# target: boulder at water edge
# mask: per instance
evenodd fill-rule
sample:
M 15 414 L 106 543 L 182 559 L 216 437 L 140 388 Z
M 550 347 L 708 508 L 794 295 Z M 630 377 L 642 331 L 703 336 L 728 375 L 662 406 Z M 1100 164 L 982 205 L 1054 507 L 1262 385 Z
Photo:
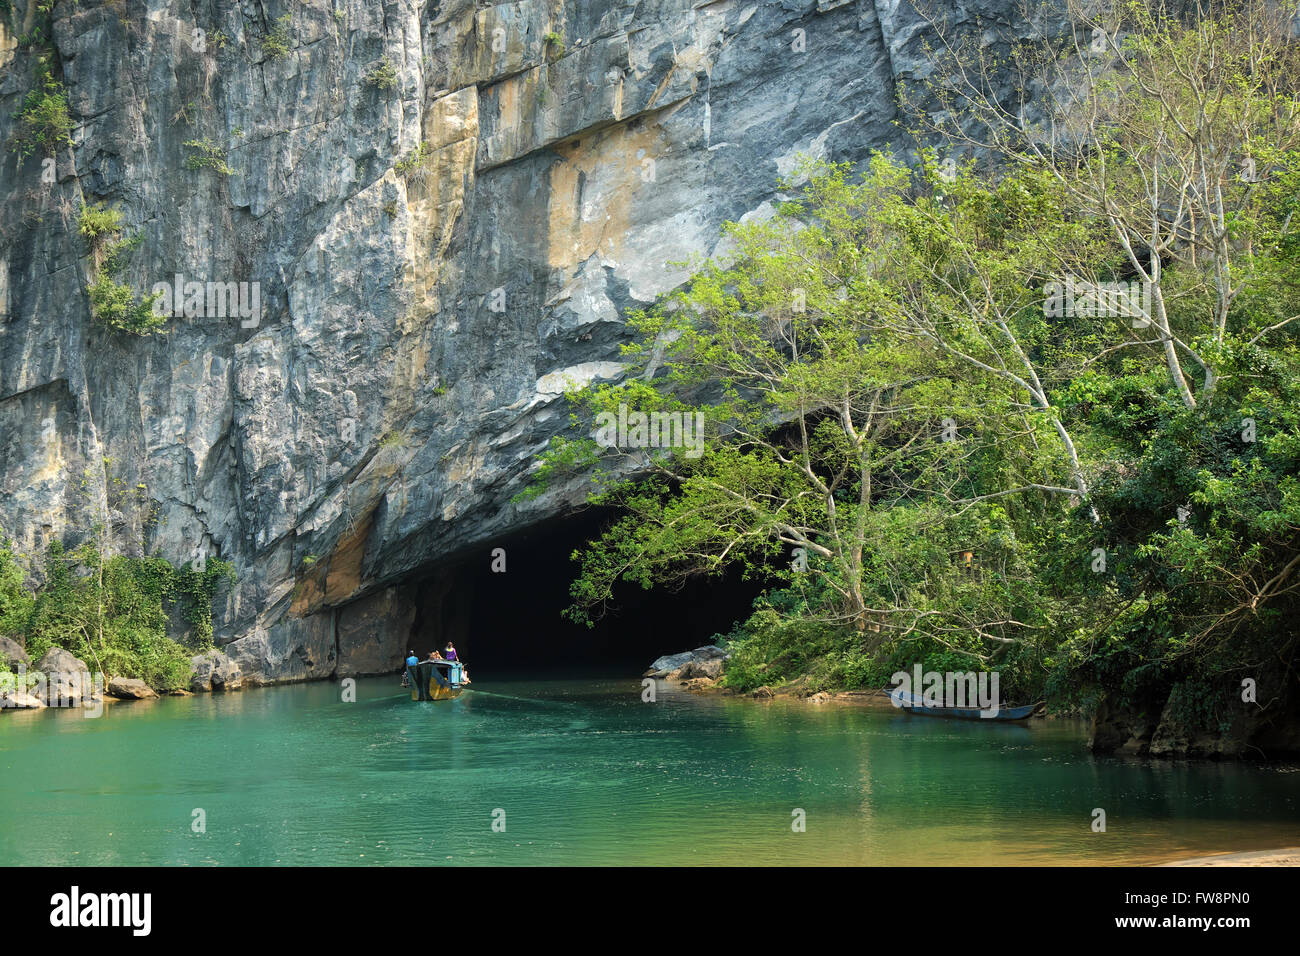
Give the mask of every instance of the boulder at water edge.
M 663 656 L 654 661 L 642 676 L 646 677 L 665 678 L 687 666 L 713 661 L 721 662 L 727 659 L 730 655 L 720 647 L 708 645 L 689 651 Z M 708 676 L 701 673 L 699 676 Z
M 0 712 L 21 709 L 43 709 L 46 705 L 37 697 L 29 693 L 0 689 Z
M 45 681 L 37 686 L 37 693 L 47 705 L 57 705 L 70 706 L 86 700 L 96 700 L 101 696 L 95 689 L 89 669 L 84 662 L 62 648 L 52 647 L 36 662 L 33 669 L 45 675 Z
M 725 660 L 718 658 L 701 660 L 691 660 L 677 671 L 676 677 L 683 679 L 699 679 L 718 680 L 722 675 Z
M 115 698 L 127 700 L 152 699 L 158 696 L 154 690 L 145 682 L 139 679 L 119 677 L 114 677 L 108 682 L 107 693 Z
M 196 656 L 191 659 L 194 669 L 190 684 L 192 690 L 204 692 L 227 692 L 241 689 L 243 684 L 242 668 L 221 651 L 213 650 Z

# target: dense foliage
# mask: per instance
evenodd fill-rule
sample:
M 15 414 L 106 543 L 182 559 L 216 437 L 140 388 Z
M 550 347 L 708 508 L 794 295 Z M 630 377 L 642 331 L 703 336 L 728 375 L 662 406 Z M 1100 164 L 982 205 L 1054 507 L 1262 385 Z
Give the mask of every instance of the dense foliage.
M 211 646 L 212 630 L 211 605 L 221 581 L 234 578 L 231 564 L 211 557 L 200 570 L 188 564 L 177 569 L 160 557 L 107 556 L 91 542 L 69 552 L 56 542 L 51 545 L 40 568 L 44 584 L 34 591 L 25 587 L 22 563 L 8 546 L 0 548 L 0 634 L 20 641 L 35 662 L 52 646 L 62 647 L 104 675 L 141 678 L 159 692 L 185 686 L 191 669 L 190 656 Z M 170 638 L 167 633 L 169 613 L 174 607 L 189 627 L 188 647 Z
M 787 197 L 771 219 L 727 226 L 726 255 L 694 265 L 692 281 L 648 310 L 632 314 L 627 377 L 574 392 L 574 435 L 554 441 L 528 494 L 559 478 L 588 473 L 596 502 L 621 506 L 624 516 L 581 552 L 570 616 L 583 621 L 604 610 L 621 580 L 649 587 L 737 567 L 770 585 L 750 618 L 732 633 L 727 683 L 743 688 L 801 678 L 820 686 L 877 686 L 897 668 L 998 669 L 1005 696 L 1087 706 L 1103 693 L 1130 703 L 1171 697 L 1202 727 L 1222 723 L 1248 677 L 1283 698 L 1297 680 L 1294 622 L 1300 612 L 1300 342 L 1295 305 L 1300 272 L 1300 71 L 1275 6 L 1248 4 L 1191 24 L 1147 4 L 1101 4 L 1103 21 L 1079 20 L 1109 43 L 1037 61 L 1067 99 L 1043 122 L 986 97 L 978 80 L 960 96 L 929 90 L 949 108 L 927 114 L 972 120 L 938 132 L 954 145 L 977 143 L 986 159 L 963 166 L 924 150 L 908 162 L 881 153 L 862 168 L 816 163 L 782 186 Z M 698 416 L 704 427 L 704 454 L 645 441 L 644 433 L 601 431 L 600 422 L 641 420 L 638 414 Z

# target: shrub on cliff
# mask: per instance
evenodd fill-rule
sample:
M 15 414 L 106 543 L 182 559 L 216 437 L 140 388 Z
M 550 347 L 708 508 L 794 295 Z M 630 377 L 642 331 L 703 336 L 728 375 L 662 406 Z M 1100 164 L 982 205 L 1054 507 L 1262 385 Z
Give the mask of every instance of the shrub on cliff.
M 12 148 L 21 157 L 26 157 L 39 149 L 48 154 L 52 153 L 60 146 L 71 143 L 70 133 L 74 126 L 69 114 L 67 97 L 62 84 L 46 73 L 41 77 L 37 86 L 26 95 L 19 111 L 15 114 L 16 128 Z
M 86 241 L 92 262 L 92 279 L 87 288 L 93 317 L 103 325 L 115 331 L 138 335 L 152 334 L 166 324 L 167 316 L 155 314 L 153 307 L 160 295 L 155 292 L 139 298 L 129 285 L 118 281 L 118 277 L 125 267 L 125 255 L 140 242 L 140 235 L 123 238 L 121 210 L 106 207 L 102 204 L 82 205 L 78 219 L 78 231 Z
M 289 32 L 292 21 L 291 15 L 286 14 L 277 19 L 267 30 L 261 41 L 263 53 L 269 59 L 274 59 L 286 56 L 291 50 L 291 39 Z

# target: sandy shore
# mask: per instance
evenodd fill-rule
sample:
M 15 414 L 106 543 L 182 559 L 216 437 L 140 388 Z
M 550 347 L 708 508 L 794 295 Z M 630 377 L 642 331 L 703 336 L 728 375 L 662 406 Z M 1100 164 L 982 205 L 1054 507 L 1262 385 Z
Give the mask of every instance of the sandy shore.
M 1247 867 L 1262 866 L 1273 867 L 1300 866 L 1300 847 L 1289 847 L 1275 850 L 1217 854 L 1197 857 L 1161 864 L 1163 866 L 1181 867 L 1188 866 L 1226 867 Z

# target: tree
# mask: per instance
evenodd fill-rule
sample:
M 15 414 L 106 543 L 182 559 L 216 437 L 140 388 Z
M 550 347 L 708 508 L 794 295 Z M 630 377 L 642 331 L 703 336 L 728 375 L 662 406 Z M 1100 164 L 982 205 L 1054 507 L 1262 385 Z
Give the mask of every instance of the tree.
M 1009 373 L 1000 347 L 1027 353 L 1014 335 L 995 345 L 972 321 L 970 290 L 995 286 L 979 270 L 1010 250 L 1014 217 L 1027 218 L 1023 191 L 999 192 L 967 179 L 961 203 L 931 192 L 936 182 L 878 155 L 856 182 L 845 165 L 810 164 L 805 187 L 771 221 L 728 226 L 729 260 L 702 264 L 689 284 L 651 310 L 629 316 L 637 339 L 627 350 L 632 370 L 621 384 L 596 386 L 578 395 L 580 429 L 598 420 L 669 414 L 698 416 L 708 437 L 707 453 L 693 460 L 682 447 L 646 454 L 643 440 L 619 444 L 580 437 L 556 444 L 543 465 L 548 477 L 575 467 L 594 466 L 607 486 L 595 499 L 627 512 L 593 547 L 584 551 L 571 614 L 581 620 L 605 607 L 620 577 L 651 587 L 738 563 L 751 573 L 763 569 L 799 593 L 800 619 L 853 630 L 862 651 L 923 640 L 987 662 L 1042 624 L 1055 602 L 1034 595 L 1033 514 L 1064 510 L 1088 492 L 1083 482 L 1062 486 L 1054 474 L 1082 476 L 1070 444 L 1032 365 L 1028 373 Z M 991 220 L 1004 221 L 999 248 L 978 247 Z M 1009 332 L 1010 312 L 1033 309 L 1042 323 L 1041 304 L 998 300 L 1009 311 L 1000 324 Z M 1036 496 L 1017 517 L 1000 504 L 1009 495 Z M 648 480 L 620 482 L 613 471 L 629 463 Z M 918 268 L 941 244 L 948 248 L 941 267 Z
M 942 137 L 952 147 L 972 147 L 1005 163 L 1051 175 L 1081 219 L 1101 224 L 1121 255 L 1120 262 L 1061 250 L 1060 270 L 1096 284 L 1099 272 L 1123 273 L 1144 285 L 1150 299 L 1116 348 L 1157 349 L 1184 405 L 1191 409 L 1214 394 L 1217 352 L 1226 342 L 1232 305 L 1256 273 L 1255 257 L 1279 231 L 1291 229 L 1290 214 L 1278 221 L 1264 182 L 1293 171 L 1300 140 L 1300 50 L 1290 37 L 1298 4 L 1268 0 L 1189 4 L 1135 0 L 1067 1 L 1068 35 L 1059 46 L 1036 39 L 1013 42 L 1010 56 L 999 57 L 970 42 L 952 39 L 938 16 L 928 17 L 941 46 L 941 65 L 923 94 L 907 103 L 919 127 Z M 997 98 L 1008 73 L 1014 77 L 1015 101 Z M 1196 390 L 1185 368 L 1188 361 L 1202 373 Z M 1179 322 L 1171 312 L 1171 297 L 1197 306 L 1177 309 Z

